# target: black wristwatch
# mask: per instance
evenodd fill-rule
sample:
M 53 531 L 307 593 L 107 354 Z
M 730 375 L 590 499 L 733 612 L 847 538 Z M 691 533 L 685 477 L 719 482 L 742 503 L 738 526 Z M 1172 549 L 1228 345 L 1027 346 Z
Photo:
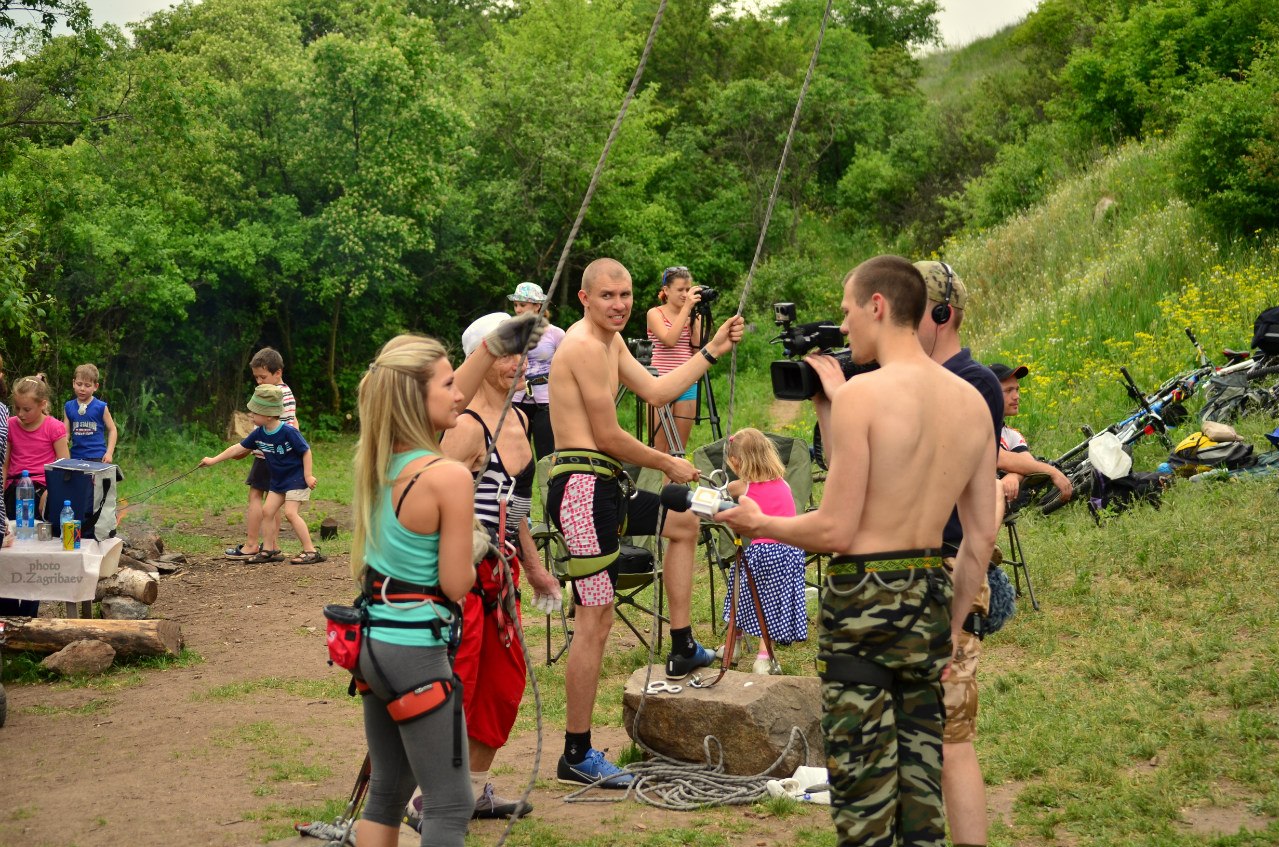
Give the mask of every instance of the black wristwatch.
M 707 347 L 702 347 L 700 350 L 701 355 L 705 358 L 710 365 L 716 364 L 718 360 L 717 357 L 710 353 Z

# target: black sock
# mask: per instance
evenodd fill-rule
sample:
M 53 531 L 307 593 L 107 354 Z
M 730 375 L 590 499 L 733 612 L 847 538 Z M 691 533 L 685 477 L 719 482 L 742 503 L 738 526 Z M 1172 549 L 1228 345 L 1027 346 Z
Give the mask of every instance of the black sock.
M 672 652 L 679 655 L 686 656 L 692 656 L 695 649 L 695 642 L 693 638 L 691 626 L 679 628 L 672 628 L 670 631 L 672 642 Z
M 591 731 L 581 733 L 565 732 L 564 757 L 566 762 L 573 765 L 582 763 L 591 747 Z

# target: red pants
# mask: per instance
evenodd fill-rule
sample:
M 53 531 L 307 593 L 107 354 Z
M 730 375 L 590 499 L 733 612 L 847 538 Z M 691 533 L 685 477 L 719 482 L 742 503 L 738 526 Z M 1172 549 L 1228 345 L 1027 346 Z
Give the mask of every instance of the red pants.
M 485 613 L 483 597 L 472 593 L 467 595 L 463 608 L 463 636 L 454 660 L 454 672 L 463 684 L 463 700 L 468 736 L 477 742 L 492 748 L 499 748 L 505 744 L 515 721 L 526 683 L 526 666 L 518 638 L 513 638 L 509 647 L 504 645 L 495 614 Z M 518 587 L 518 565 L 514 569 L 515 582 Z M 517 607 L 516 625 L 520 626 Z

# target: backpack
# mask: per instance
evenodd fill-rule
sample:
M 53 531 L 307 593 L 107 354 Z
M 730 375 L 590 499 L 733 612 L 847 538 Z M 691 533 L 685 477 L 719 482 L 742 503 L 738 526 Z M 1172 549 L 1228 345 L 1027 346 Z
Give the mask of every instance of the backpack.
M 1088 505 L 1096 522 L 1100 525 L 1103 511 L 1119 513 L 1140 502 L 1149 502 L 1155 509 L 1159 508 L 1163 491 L 1170 483 L 1171 476 L 1155 472 L 1133 472 L 1116 479 L 1111 479 L 1094 470 L 1092 490 Z
M 1270 355 L 1279 354 L 1279 305 L 1265 310 L 1258 316 L 1254 324 L 1254 335 L 1252 341 L 1252 347 Z
M 1001 629 L 1016 612 L 1015 593 L 1012 583 L 1007 574 L 1000 566 L 993 563 L 988 568 L 988 584 L 990 589 L 989 608 L 982 625 L 982 636 L 988 635 Z
M 1273 401 L 1268 391 L 1249 387 L 1248 372 L 1236 372 L 1211 378 L 1205 392 L 1205 401 L 1199 413 L 1200 420 L 1224 423 L 1230 423 L 1252 412 L 1272 405 Z
M 1213 441 L 1201 432 L 1194 432 L 1179 443 L 1169 457 L 1168 463 L 1181 475 L 1186 476 L 1216 468 L 1232 470 L 1248 467 L 1256 462 L 1252 445 L 1241 441 L 1219 442 Z

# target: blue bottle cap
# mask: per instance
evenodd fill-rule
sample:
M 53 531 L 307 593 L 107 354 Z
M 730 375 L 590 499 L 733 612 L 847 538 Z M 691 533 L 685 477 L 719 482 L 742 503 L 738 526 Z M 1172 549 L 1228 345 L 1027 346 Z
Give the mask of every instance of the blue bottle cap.
M 31 473 L 27 470 L 23 470 L 21 475 L 24 477 L 29 477 Z
M 69 500 L 64 500 L 64 506 L 68 506 L 68 508 L 71 504 Z

